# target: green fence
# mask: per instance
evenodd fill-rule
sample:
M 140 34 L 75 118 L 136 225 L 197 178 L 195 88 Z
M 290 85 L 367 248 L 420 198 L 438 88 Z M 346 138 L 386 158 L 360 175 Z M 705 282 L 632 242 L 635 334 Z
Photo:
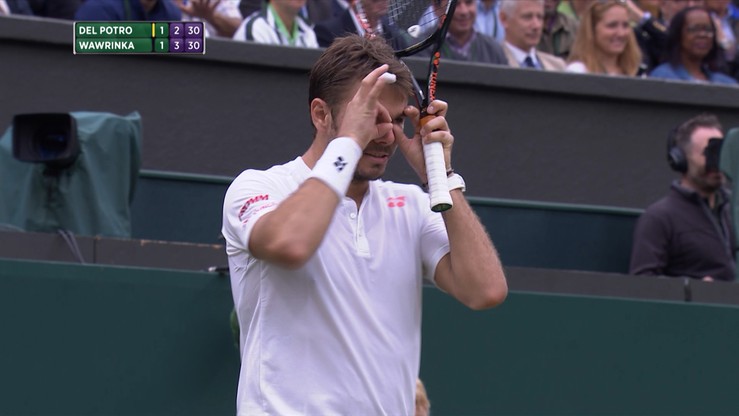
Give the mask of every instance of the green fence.
M 232 301 L 228 279 L 205 273 L 0 260 L 0 327 L 3 333 L 0 359 L 0 415 L 226 415 L 235 413 L 235 392 L 238 375 L 238 355 L 232 343 L 228 319 Z
M 506 265 L 512 266 L 583 270 L 627 273 L 634 225 L 641 211 L 631 209 L 469 197 L 470 201 L 491 235 Z M 133 238 L 204 243 L 223 243 L 220 237 L 223 197 L 232 178 L 223 177 L 149 171 L 144 171 L 141 175 L 132 209 Z
M 739 414 L 736 382 L 739 342 L 739 311 L 738 307 L 513 292 L 499 309 L 473 313 L 431 287 L 425 289 L 421 375 L 428 387 L 433 415 L 607 415 Z M 228 279 L 214 274 L 164 270 L 0 260 L 0 326 L 3 332 L 0 366 L 0 414 L 42 415 L 233 415 L 239 363 L 227 322 L 232 305 Z

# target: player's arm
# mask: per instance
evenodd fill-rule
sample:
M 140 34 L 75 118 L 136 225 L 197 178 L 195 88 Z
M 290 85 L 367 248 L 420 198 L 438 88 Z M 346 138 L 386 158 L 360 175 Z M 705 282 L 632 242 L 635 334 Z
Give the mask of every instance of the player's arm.
M 507 284 L 501 262 L 492 242 L 485 229 L 464 196 L 460 189 L 450 191 L 454 207 L 442 213 L 449 238 L 450 252 L 439 261 L 435 273 L 436 284 L 471 309 L 483 309 L 497 306 L 505 300 L 508 292 Z
M 299 268 L 312 257 L 325 235 L 337 206 L 347 190 L 364 147 L 373 139 L 389 132 L 392 128 L 392 121 L 386 109 L 379 104 L 379 98 L 384 82 L 378 80 L 387 69 L 387 65 L 383 65 L 365 77 L 354 97 L 347 105 L 338 132 L 340 137 L 331 141 L 316 164 L 311 175 L 292 195 L 287 198 L 273 211 L 261 217 L 255 224 L 249 239 L 249 250 L 255 257 L 291 268 Z M 312 116 L 321 111 L 327 115 L 331 112 L 322 100 L 316 99 L 312 105 Z M 335 164 L 340 155 L 340 164 Z
M 450 252 L 441 259 L 437 265 L 434 278 L 438 286 L 472 309 L 481 309 L 493 307 L 503 302 L 507 295 L 507 284 L 500 260 L 492 242 L 485 229 L 460 189 L 450 191 L 454 207 L 442 213 L 450 244 Z M 422 151 L 422 141 L 440 141 L 443 145 L 447 171 L 451 170 L 451 150 L 454 139 L 445 118 L 448 107 L 447 103 L 437 100 L 431 103 L 426 112 L 437 116 L 418 129 L 413 138 L 409 139 L 399 136 L 399 147 L 406 158 L 423 182 L 425 182 L 425 169 Z M 419 110 L 409 106 L 406 110 L 406 117 L 417 121 Z M 396 135 L 403 134 L 397 129 Z

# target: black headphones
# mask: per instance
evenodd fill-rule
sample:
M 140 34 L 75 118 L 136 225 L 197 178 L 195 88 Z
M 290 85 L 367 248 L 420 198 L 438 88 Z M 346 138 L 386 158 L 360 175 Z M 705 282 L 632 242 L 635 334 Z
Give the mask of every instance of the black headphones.
M 688 169 L 688 165 L 686 156 L 682 148 L 677 145 L 677 137 L 678 127 L 671 129 L 667 137 L 667 159 L 668 163 L 673 170 L 680 173 L 685 173 Z

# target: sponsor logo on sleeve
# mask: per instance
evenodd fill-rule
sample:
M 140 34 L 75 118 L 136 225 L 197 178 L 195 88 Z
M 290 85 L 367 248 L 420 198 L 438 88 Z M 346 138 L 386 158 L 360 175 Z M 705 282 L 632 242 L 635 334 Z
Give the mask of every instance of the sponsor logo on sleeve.
M 247 199 L 240 209 L 238 215 L 239 221 L 245 222 L 244 215 L 249 207 L 254 204 L 261 201 L 265 201 L 269 200 L 269 194 L 262 195 L 258 195 Z

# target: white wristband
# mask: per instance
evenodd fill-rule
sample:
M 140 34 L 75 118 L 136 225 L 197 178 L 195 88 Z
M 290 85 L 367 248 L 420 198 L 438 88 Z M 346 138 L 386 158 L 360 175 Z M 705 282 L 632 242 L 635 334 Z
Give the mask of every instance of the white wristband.
M 467 191 L 466 190 L 466 185 L 462 176 L 456 173 L 452 173 L 447 179 L 450 193 L 454 189 L 459 189 L 463 192 Z
M 358 144 L 352 139 L 348 137 L 339 137 L 330 142 L 321 157 L 317 162 L 309 177 L 319 179 L 335 191 L 340 200 L 345 196 L 355 171 L 358 162 L 362 154 L 362 150 Z

